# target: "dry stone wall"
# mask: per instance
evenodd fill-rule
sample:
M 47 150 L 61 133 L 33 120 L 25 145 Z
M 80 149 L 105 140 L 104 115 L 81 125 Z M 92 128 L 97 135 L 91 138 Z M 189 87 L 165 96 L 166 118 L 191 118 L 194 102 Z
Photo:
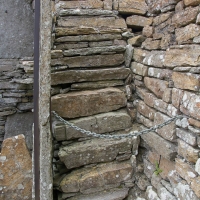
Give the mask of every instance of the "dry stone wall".
M 80 127 L 101 134 L 128 133 L 132 130 L 139 130 L 157 125 L 177 115 L 185 115 L 182 119 L 177 120 L 162 128 L 141 136 L 138 150 L 139 138 L 115 140 L 90 138 L 55 119 L 53 120 L 54 150 L 54 187 L 57 191 L 55 199 L 81 200 L 86 199 L 118 199 L 135 200 L 200 199 L 200 173 L 199 168 L 200 158 L 200 101 L 199 90 L 200 84 L 199 65 L 200 33 L 199 29 L 200 1 L 195 0 L 176 0 L 172 1 L 158 0 L 154 1 L 136 0 L 90 0 L 86 1 L 56 1 L 55 10 L 51 66 L 52 64 L 52 107 L 59 115 Z
M 25 135 L 27 145 L 30 150 L 32 149 L 32 133 L 33 115 L 32 111 L 33 107 L 33 57 L 27 57 L 20 59 L 0 59 L 0 96 L 1 94 L 0 103 L 0 144 L 5 139 L 16 135 L 23 134 Z

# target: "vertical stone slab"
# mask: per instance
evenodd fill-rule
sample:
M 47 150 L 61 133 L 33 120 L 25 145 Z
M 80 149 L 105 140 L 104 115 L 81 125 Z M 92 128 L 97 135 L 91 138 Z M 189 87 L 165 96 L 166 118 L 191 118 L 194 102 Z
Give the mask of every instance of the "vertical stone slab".
M 51 1 L 45 0 L 41 0 L 40 3 L 40 44 L 39 77 L 39 120 L 40 142 L 40 200 L 52 200 L 53 196 L 52 163 L 52 139 L 50 127 L 50 93 L 51 83 L 50 72 L 51 50 L 51 38 L 52 20 Z
M 29 152 L 26 146 L 25 138 L 22 134 L 20 135 L 5 139 L 2 146 L 2 150 L 0 154 L 0 199 L 3 200 L 18 200 L 31 199 L 32 177 L 32 169 L 31 171 L 32 166 L 31 157 Z

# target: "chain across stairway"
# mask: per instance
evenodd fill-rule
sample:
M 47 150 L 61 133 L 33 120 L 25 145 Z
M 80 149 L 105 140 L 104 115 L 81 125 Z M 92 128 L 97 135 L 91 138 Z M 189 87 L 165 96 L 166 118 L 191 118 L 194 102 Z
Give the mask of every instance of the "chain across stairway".
M 157 129 L 159 129 L 169 124 L 175 120 L 184 118 L 188 118 L 186 116 L 178 115 L 158 125 L 156 125 L 148 129 L 147 129 L 140 131 L 132 131 L 128 134 L 123 134 L 119 135 L 113 134 L 114 135 L 106 134 L 98 134 L 94 132 L 88 131 L 77 126 L 69 122 L 61 117 L 54 111 L 52 111 L 52 112 L 57 119 L 70 127 L 80 132 L 89 136 L 91 136 L 99 138 L 116 139 L 128 138 L 140 136 L 140 135 L 150 133 L 148 132 L 155 131 Z

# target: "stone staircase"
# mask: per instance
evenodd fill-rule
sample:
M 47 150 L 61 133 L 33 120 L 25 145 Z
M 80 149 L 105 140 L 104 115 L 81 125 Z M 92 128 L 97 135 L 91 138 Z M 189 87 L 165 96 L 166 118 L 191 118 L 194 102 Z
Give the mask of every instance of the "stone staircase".
M 100 134 L 122 134 L 139 129 L 137 124 L 133 126 L 132 122 L 135 120 L 135 109 L 132 103 L 133 101 L 131 81 L 131 71 L 129 67 L 132 55 L 132 47 L 126 43 L 128 37 L 134 35 L 128 31 L 124 18 L 118 17 L 118 11 L 112 11 L 112 5 L 106 4 L 106 2 L 90 0 L 88 1 L 59 1 L 56 5 L 56 15 L 52 53 L 52 58 L 51 62 L 52 70 L 51 78 L 52 82 L 52 90 L 51 109 L 57 112 L 60 116 L 81 128 Z M 128 194 L 129 190 L 134 184 L 133 174 L 136 166 L 136 156 L 138 152 L 139 139 L 135 137 L 130 139 L 105 139 L 93 138 L 83 134 L 54 118 L 53 123 L 54 149 L 54 177 L 55 199 L 84 200 L 120 200 L 125 199 Z

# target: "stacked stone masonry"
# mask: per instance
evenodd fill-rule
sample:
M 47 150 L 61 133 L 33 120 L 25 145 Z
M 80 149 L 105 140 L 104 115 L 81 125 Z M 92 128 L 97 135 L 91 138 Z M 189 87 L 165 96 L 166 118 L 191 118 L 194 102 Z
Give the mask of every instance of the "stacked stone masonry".
M 177 115 L 185 115 L 183 119 L 177 120 L 162 128 L 137 138 L 116 140 L 91 138 L 65 125 L 54 118 L 53 123 L 54 149 L 54 158 L 53 162 L 54 176 L 55 199 L 84 200 L 89 199 L 116 200 L 120 199 L 133 200 L 200 199 L 200 98 L 199 94 L 200 88 L 200 44 L 200 9 L 198 0 L 175 0 L 171 1 L 159 0 L 154 1 L 136 0 L 88 0 L 86 1 L 56 1 L 54 11 L 54 27 L 52 33 L 52 57 L 51 61 L 52 79 L 52 108 L 62 117 L 82 128 L 101 134 L 114 134 L 128 133 L 132 130 L 139 130 L 159 124 Z

